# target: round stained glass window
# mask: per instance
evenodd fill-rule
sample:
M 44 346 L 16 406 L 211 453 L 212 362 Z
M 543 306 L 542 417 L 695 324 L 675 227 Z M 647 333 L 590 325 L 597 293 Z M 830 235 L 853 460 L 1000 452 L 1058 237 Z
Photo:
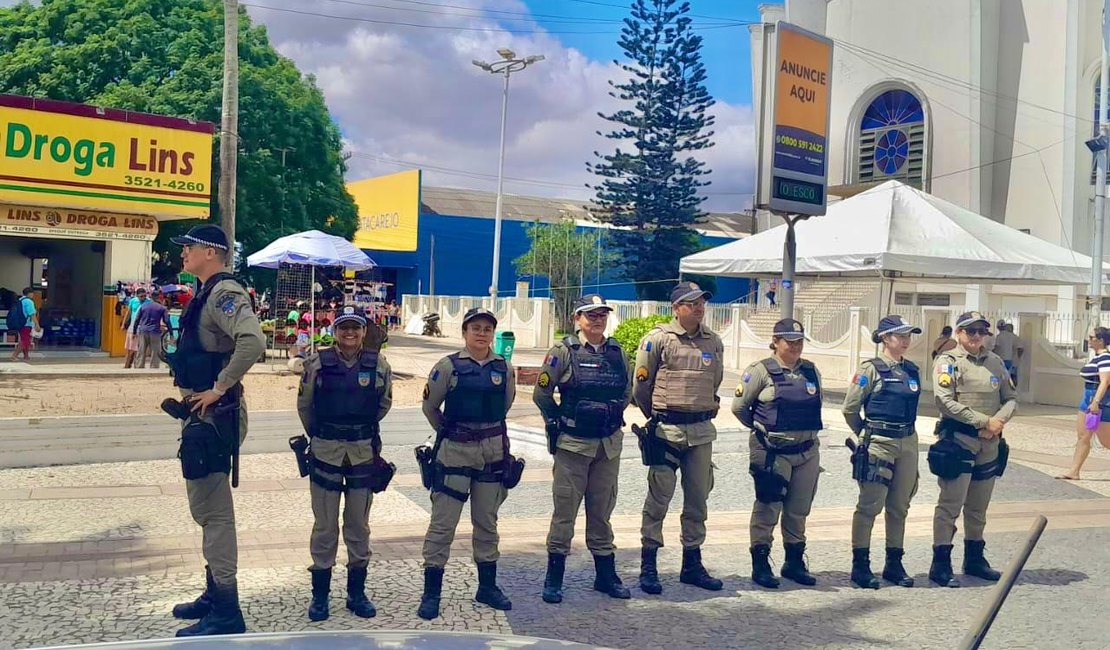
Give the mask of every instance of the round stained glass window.
M 874 156 L 876 170 L 885 175 L 892 175 L 898 172 L 905 164 L 909 155 L 909 142 L 905 133 L 898 129 L 891 129 L 881 134 L 876 141 Z

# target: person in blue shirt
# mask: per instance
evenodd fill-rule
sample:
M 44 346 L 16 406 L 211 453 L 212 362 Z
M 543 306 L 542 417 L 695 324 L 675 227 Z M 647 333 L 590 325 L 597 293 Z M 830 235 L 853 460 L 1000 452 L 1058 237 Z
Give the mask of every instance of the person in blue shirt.
M 37 312 L 34 302 L 31 297 L 32 289 L 28 287 L 23 289 L 22 294 L 16 304 L 12 305 L 12 309 L 22 308 L 25 323 L 18 333 L 18 344 L 11 357 L 12 362 L 17 360 L 21 352 L 25 361 L 29 361 L 29 351 L 31 346 L 32 330 L 39 328 Z

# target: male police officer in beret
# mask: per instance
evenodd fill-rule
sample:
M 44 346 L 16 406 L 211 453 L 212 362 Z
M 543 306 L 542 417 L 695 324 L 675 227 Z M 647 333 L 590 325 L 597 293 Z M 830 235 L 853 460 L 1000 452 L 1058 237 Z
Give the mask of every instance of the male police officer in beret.
M 929 450 L 928 459 L 930 470 L 939 478 L 940 494 L 934 517 L 934 552 L 929 579 L 942 586 L 959 587 L 959 582 L 953 576 L 951 558 L 957 518 L 963 510 L 965 529 L 964 573 L 990 581 L 998 581 L 1001 573 L 991 568 L 984 555 L 986 515 L 995 479 L 1003 474 L 1008 458 L 1008 446 L 1002 438 L 1003 427 L 1013 416 L 1017 406 L 1016 393 L 1002 360 L 993 353 L 982 349 L 982 339 L 989 334 L 990 322 L 977 311 L 961 314 L 956 324 L 958 347 L 937 356 L 934 368 L 934 394 L 940 417 L 936 430 L 938 440 Z
M 321 350 L 307 359 L 297 401 L 298 414 L 311 439 L 310 494 L 315 520 L 310 540 L 312 588 L 312 600 L 308 613 L 312 621 L 326 620 L 329 615 L 328 598 L 340 533 L 339 520 L 341 494 L 344 502 L 342 534 L 348 550 L 347 608 L 361 618 L 371 618 L 377 611 L 365 593 L 370 548 L 368 519 L 374 493 L 383 491 L 392 477 L 393 468 L 382 459 L 379 421 L 387 415 L 392 403 L 391 371 L 385 355 L 363 346 L 368 320 L 361 307 L 348 305 L 341 308 L 334 321 L 336 346 Z
M 586 512 L 586 544 L 594 558 L 596 573 L 594 589 L 615 598 L 629 598 L 630 594 L 616 573 L 614 537 L 610 517 L 615 506 L 622 445 L 623 413 L 631 398 L 627 357 L 617 341 L 604 335 L 611 309 L 600 295 L 588 294 L 576 300 L 573 313 L 577 335 L 566 337 L 549 351 L 540 370 L 533 398 L 547 422 L 549 450 L 554 454 L 553 485 L 554 510 L 547 542 L 548 564 L 542 599 L 550 603 L 561 602 L 566 557 L 569 553 L 576 518 L 584 496 Z M 554 396 L 556 388 L 560 396 L 558 403 Z
M 721 590 L 723 582 L 709 574 L 702 564 L 701 546 L 705 539 L 708 495 L 713 486 L 712 445 L 717 433 L 712 421 L 719 409 L 717 391 L 723 379 L 723 344 L 719 336 L 702 325 L 706 302 L 712 295 L 690 282 L 680 282 L 670 293 L 675 320 L 656 327 L 643 338 L 636 356 L 633 391 L 634 401 L 650 422 L 640 443 L 649 450 L 642 455 L 648 465 L 648 493 L 643 510 L 640 588 L 651 595 L 663 592 L 657 570 L 657 551 L 663 546 L 662 525 L 676 486 L 676 470 L 681 470 L 684 501 L 681 519 L 683 554 L 680 582 L 711 590 Z
M 203 531 L 202 551 L 206 561 L 206 591 L 195 601 L 174 606 L 173 615 L 183 619 L 201 619 L 196 623 L 178 631 L 177 636 L 241 633 L 246 631 L 236 592 L 237 550 L 235 519 L 229 476 L 247 430 L 247 416 L 240 380 L 265 350 L 265 339 L 245 288 L 231 274 L 223 272 L 231 254 L 225 232 L 213 225 L 200 225 L 171 241 L 182 246 L 183 268 L 204 283 L 181 317 L 181 336 L 170 363 L 175 382 L 193 415 L 185 420 L 182 435 L 181 460 L 191 514 Z

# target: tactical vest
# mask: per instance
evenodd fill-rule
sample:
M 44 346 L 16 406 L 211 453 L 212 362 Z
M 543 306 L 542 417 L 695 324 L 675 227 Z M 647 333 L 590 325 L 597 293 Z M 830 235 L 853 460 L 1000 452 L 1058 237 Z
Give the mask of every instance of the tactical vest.
M 944 363 L 951 365 L 951 374 L 954 384 L 956 401 L 981 413 L 993 416 L 1001 406 L 1001 382 L 1010 380 L 1000 362 L 997 375 L 992 369 L 991 357 L 987 354 L 982 363 L 977 363 L 966 355 L 957 356 L 945 353 L 938 358 Z
M 508 380 L 508 368 L 504 359 L 496 359 L 483 365 L 471 359 L 461 359 L 458 352 L 448 356 L 452 364 L 456 385 L 446 395 L 444 411 L 444 417 L 449 429 L 451 424 L 460 423 L 490 423 L 504 421 L 506 414 L 506 388 L 505 384 Z
M 774 384 L 775 391 L 774 398 L 769 402 L 757 401 L 754 405 L 753 420 L 763 425 L 767 432 L 784 432 L 821 430 L 823 426 L 821 415 L 822 393 L 818 376 L 815 368 L 812 363 L 803 359 L 798 366 L 798 374 L 788 375 L 775 359 L 769 358 L 762 361 Z
M 663 329 L 668 335 L 661 344 L 660 364 L 656 372 L 652 396 L 652 409 L 660 411 L 698 412 L 716 411 L 718 407 L 716 400 L 716 365 L 723 362 L 717 353 L 714 336 L 681 337 L 673 331 Z
M 348 368 L 335 348 L 327 348 L 319 352 L 321 367 L 316 377 L 313 395 L 314 435 L 322 438 L 354 441 L 373 438 L 379 432 L 378 419 L 380 396 L 376 386 L 378 353 L 365 350 L 361 352 L 359 362 Z
M 627 369 L 618 343 L 610 338 L 604 344 L 601 352 L 595 352 L 576 338 L 568 335 L 563 342 L 570 352 L 570 378 L 558 386 L 561 398 L 560 411 L 563 418 L 564 428 L 573 435 L 588 438 L 602 438 L 614 434 L 623 424 L 624 397 L 628 387 Z M 567 426 L 566 421 L 574 421 L 574 426 Z
M 920 380 L 918 367 L 909 360 L 903 360 L 901 369 L 890 367 L 882 358 L 875 358 L 870 361 L 880 376 L 877 389 L 873 388 L 864 404 L 865 414 L 868 421 L 878 421 L 896 423 L 913 423 L 916 419 L 920 394 Z
M 203 310 L 214 287 L 223 280 L 232 280 L 243 286 L 241 282 L 230 273 L 221 272 L 211 276 L 198 293 L 188 304 L 180 320 L 180 332 L 177 349 L 168 359 L 175 385 L 196 392 L 210 390 L 230 357 L 230 353 L 206 351 L 200 342 L 200 323 Z

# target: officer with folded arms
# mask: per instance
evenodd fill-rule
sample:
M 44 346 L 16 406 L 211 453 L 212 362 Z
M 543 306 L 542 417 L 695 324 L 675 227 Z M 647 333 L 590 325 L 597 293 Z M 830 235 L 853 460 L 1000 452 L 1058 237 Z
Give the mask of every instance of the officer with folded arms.
M 549 351 L 540 370 L 533 398 L 547 422 L 549 449 L 554 455 L 553 484 L 554 511 L 547 540 L 548 562 L 542 598 L 549 603 L 561 602 L 566 557 L 569 553 L 576 519 L 584 496 L 586 511 L 586 544 L 594 559 L 596 574 L 594 589 L 615 598 L 629 598 L 630 594 L 616 573 L 614 535 L 610 520 L 616 501 L 622 442 L 623 413 L 631 398 L 627 357 L 617 341 L 604 335 L 611 309 L 600 295 L 590 294 L 577 299 L 574 306 L 574 321 L 578 335 L 568 336 Z M 559 400 L 554 399 L 557 388 Z
M 848 440 L 854 448 L 852 459 L 852 476 L 859 484 L 859 497 L 853 518 L 852 533 L 853 557 L 851 579 L 857 587 L 875 589 L 881 585 L 870 568 L 870 541 L 875 518 L 885 507 L 886 536 L 886 555 L 882 578 L 903 587 L 913 587 L 914 581 L 903 568 L 905 524 L 910 502 L 918 487 L 918 438 L 915 425 L 921 391 L 921 380 L 918 367 L 903 356 L 910 345 L 912 334 L 920 334 L 923 330 L 906 322 L 901 316 L 891 315 L 882 319 L 872 335 L 872 341 L 883 346 L 880 355 L 862 363 L 848 388 L 842 410 L 849 427 L 859 441 Z
M 775 324 L 771 342 L 772 356 L 752 364 L 746 369 L 736 389 L 731 412 L 752 431 L 749 440 L 750 462 L 749 471 L 754 480 L 756 497 L 751 516 L 750 531 L 753 582 L 768 588 L 777 588 L 780 583 L 771 570 L 769 558 L 774 529 L 781 515 L 785 560 L 781 570 L 783 576 L 807 587 L 816 584 L 816 579 L 807 569 L 804 558 L 806 542 L 806 523 L 817 487 L 820 469 L 818 432 L 823 428 L 821 413 L 823 395 L 820 375 L 813 363 L 801 358 L 805 337 L 802 323 L 784 318 Z
M 310 492 L 314 523 L 310 539 L 312 596 L 308 617 L 315 622 L 329 617 L 328 599 L 340 534 L 340 503 L 342 495 L 342 535 L 348 551 L 346 608 L 358 616 L 366 619 L 375 616 L 377 610 L 365 593 L 370 547 L 369 515 L 374 493 L 384 491 L 395 470 L 381 456 L 380 420 L 386 416 L 392 404 L 391 371 L 384 354 L 363 344 L 369 321 L 361 307 L 348 305 L 340 308 L 334 322 L 337 344 L 313 354 L 306 361 L 297 401 L 298 414 L 310 439 Z
M 942 586 L 958 587 L 959 583 L 953 576 L 951 557 L 957 520 L 962 510 L 965 530 L 963 573 L 990 581 L 998 581 L 1001 574 L 992 568 L 985 557 L 984 531 L 987 511 L 996 477 L 1002 476 L 1008 460 L 1008 445 L 1002 438 L 1003 427 L 1013 416 L 1017 407 L 1016 392 L 1001 357 L 983 349 L 982 339 L 989 335 L 990 322 L 978 312 L 962 313 L 956 324 L 957 348 L 937 355 L 934 368 L 934 394 L 940 417 L 936 430 L 938 440 L 929 448 L 928 459 L 930 469 L 938 478 L 940 493 L 933 521 L 933 559 L 929 574 L 930 580 Z
M 511 610 L 511 601 L 497 585 L 497 562 L 499 558 L 497 523 L 498 510 L 512 487 L 520 480 L 524 462 L 511 457 L 505 419 L 515 397 L 515 378 L 513 369 L 505 359 L 491 350 L 497 320 L 490 310 L 475 307 L 465 313 L 462 326 L 464 349 L 444 357 L 432 369 L 425 387 L 422 410 L 437 435 L 432 450 L 417 448 L 422 475 L 429 475 L 432 511 L 423 547 L 424 569 L 424 590 L 417 614 L 426 621 L 438 617 L 444 570 L 464 503 L 470 501 L 473 557 L 477 565 L 479 584 L 475 597 L 477 601 L 499 610 Z
M 183 268 L 204 283 L 181 317 L 181 332 L 176 351 L 168 359 L 175 384 L 180 390 L 185 406 L 180 454 L 191 516 L 202 528 L 202 551 L 206 561 L 206 587 L 199 599 L 173 607 L 174 617 L 201 620 L 177 632 L 177 636 L 243 633 L 246 627 L 238 601 L 237 578 L 237 541 L 230 477 L 237 473 L 238 448 L 247 434 L 247 412 L 240 380 L 265 351 L 265 340 L 245 287 L 232 275 L 223 271 L 231 254 L 227 238 L 219 227 L 207 224 L 194 227 L 186 235 L 170 240 L 181 247 Z
M 657 567 L 658 549 L 664 545 L 662 526 L 676 487 L 676 472 L 680 470 L 684 499 L 681 521 L 682 564 L 680 582 L 713 591 L 722 589 L 723 582 L 709 574 L 702 563 L 701 546 L 705 540 L 708 496 L 713 487 L 712 444 L 717 434 L 712 421 L 719 409 L 718 389 L 723 379 L 723 344 L 719 336 L 703 325 L 706 302 L 712 295 L 691 282 L 679 282 L 670 293 L 675 318 L 669 323 L 658 325 L 644 337 L 636 354 L 633 391 L 634 401 L 649 421 L 646 430 L 636 427 L 644 463 L 648 466 L 648 492 L 643 509 L 640 587 L 646 594 L 662 593 Z

